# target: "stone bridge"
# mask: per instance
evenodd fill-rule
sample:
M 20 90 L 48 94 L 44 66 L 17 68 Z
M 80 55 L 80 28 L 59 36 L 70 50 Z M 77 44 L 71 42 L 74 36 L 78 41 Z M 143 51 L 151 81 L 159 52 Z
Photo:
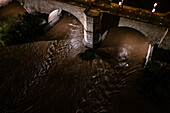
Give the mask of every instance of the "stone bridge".
M 29 0 L 19 0 L 20 2 L 24 1 L 25 5 L 24 4 L 25 9 L 29 9 L 28 12 L 32 12 L 37 11 L 35 12 L 49 13 L 56 9 L 61 9 L 72 14 L 73 15 L 81 22 L 84 27 L 84 41 L 85 46 L 92 48 L 94 47 L 95 43 L 97 43 L 102 39 L 101 35 L 105 32 L 104 31 L 108 30 L 107 27 L 102 32 L 102 27 L 105 25 L 102 25 L 102 19 L 108 17 L 103 17 L 105 16 L 104 14 L 106 13 L 112 15 L 111 18 L 108 18 L 109 19 L 107 20 L 112 19 L 113 23 L 115 22 L 117 23 L 117 26 L 121 27 L 121 26 L 133 28 L 139 31 L 145 35 L 148 39 L 151 44 L 160 44 L 164 38 L 168 30 L 169 24 L 169 22 L 167 25 L 167 22 L 163 23 L 164 21 L 161 24 L 160 21 L 155 21 L 158 23 L 148 22 L 143 17 L 142 19 L 138 18 L 134 19 L 133 15 L 132 17 L 131 17 L 123 15 L 123 13 L 118 14 L 118 13 L 114 11 L 112 7 L 119 7 L 117 6 L 110 6 L 109 8 L 112 8 L 112 10 L 108 9 L 108 7 L 108 6 L 101 5 L 103 6 L 104 7 L 94 5 L 93 7 L 89 7 L 88 4 L 86 4 L 71 2 L 66 3 L 53 0 L 33 0 L 35 1 Z M 129 9 L 128 9 L 130 13 L 133 12 L 133 8 Z M 113 26 L 111 25 L 110 27 L 114 27 L 114 25 Z M 112 24 L 112 23 L 108 23 L 108 24 Z M 160 17 L 163 18 L 163 16 Z M 166 19 L 167 18 L 163 19 L 166 20 Z M 107 8 L 102 8 L 105 7 Z

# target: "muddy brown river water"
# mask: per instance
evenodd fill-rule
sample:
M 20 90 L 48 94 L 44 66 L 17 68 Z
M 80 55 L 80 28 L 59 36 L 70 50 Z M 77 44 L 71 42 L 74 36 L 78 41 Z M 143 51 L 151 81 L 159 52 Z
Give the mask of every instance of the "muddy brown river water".
M 126 87 L 127 80 L 127 76 L 141 69 L 143 65 L 143 59 L 146 57 L 148 45 L 147 38 L 142 34 L 140 32 L 130 28 L 123 27 L 119 28 L 117 27 L 110 29 L 102 46 L 95 50 L 95 59 L 87 61 L 81 60 L 77 55 L 77 54 L 86 50 L 82 42 L 83 38 L 83 27 L 77 19 L 68 13 L 64 13 L 63 18 L 48 32 L 43 36 L 38 38 L 37 42 L 23 44 L 3 47 L 0 43 L 0 113 L 75 113 L 77 110 L 77 113 L 84 111 L 89 113 L 94 112 L 109 112 L 112 106 L 112 102 L 111 100 L 115 98 L 114 95 L 119 94 L 122 87 Z M 13 8 L 22 9 L 21 13 L 25 11 L 19 5 L 15 3 L 9 7 L 8 6 L 3 9 L 0 9 L 1 21 L 8 17 Z

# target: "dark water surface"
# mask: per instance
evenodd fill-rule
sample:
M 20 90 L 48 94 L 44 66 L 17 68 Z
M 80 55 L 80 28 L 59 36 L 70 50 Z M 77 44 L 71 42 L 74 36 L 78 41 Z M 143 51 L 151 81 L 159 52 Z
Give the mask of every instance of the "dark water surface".
M 8 18 L 16 16 L 19 14 L 23 14 L 25 11 L 26 10 L 22 7 L 20 5 L 18 2 L 13 2 L 8 5 L 4 7 L 1 7 L 0 10 L 0 21 L 7 21 L 8 19 Z
M 109 91 L 115 94 L 119 93 L 121 91 L 117 86 L 125 86 L 126 78 L 129 74 L 129 73 L 137 71 L 142 67 L 144 58 L 146 57 L 148 45 L 147 38 L 142 34 L 140 32 L 133 29 L 124 27 L 118 28 L 112 28 L 109 32 L 101 48 L 95 50 L 95 60 L 83 61 L 76 55 L 86 49 L 82 43 L 83 37 L 83 27 L 77 19 L 68 13 L 64 13 L 63 18 L 48 32 L 43 36 L 38 38 L 39 41 L 31 43 L 9 46 L 4 47 L 0 44 L 0 113 L 49 113 L 75 113 L 76 109 L 88 110 L 89 104 L 85 105 L 84 107 L 80 105 L 83 99 L 92 101 L 93 103 L 95 98 L 91 95 L 92 90 L 96 90 L 93 95 L 100 95 L 101 92 L 96 92 L 98 86 L 109 95 Z M 7 17 L 4 13 L 11 12 L 12 8 L 7 6 L 3 13 L 3 17 L 0 18 L 2 20 Z M 109 86 L 109 89 L 105 88 L 106 80 Z M 101 96 L 103 98 L 102 102 L 106 102 L 105 97 Z M 104 106 L 103 109 L 111 109 Z M 21 6 L 14 5 L 18 8 Z M 96 101 L 100 101 L 100 99 Z

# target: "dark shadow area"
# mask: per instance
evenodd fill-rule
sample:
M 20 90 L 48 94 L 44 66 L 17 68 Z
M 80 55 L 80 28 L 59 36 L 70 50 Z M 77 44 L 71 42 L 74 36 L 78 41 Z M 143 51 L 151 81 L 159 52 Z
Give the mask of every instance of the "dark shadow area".
M 126 5 L 135 7 L 140 8 L 147 9 L 148 10 L 152 10 L 154 5 L 154 3 L 158 3 L 157 7 L 156 8 L 156 12 L 166 13 L 170 11 L 170 8 L 168 2 L 170 1 L 166 0 L 140 0 L 136 1 L 132 0 L 124 0 L 123 4 Z M 112 0 L 113 2 L 118 3 L 122 0 Z
M 170 63 L 170 51 L 169 50 L 161 49 L 163 48 L 158 48 L 154 50 L 152 56 L 152 61 L 159 61 L 163 62 Z
M 44 34 L 45 33 L 44 26 L 45 28 L 46 24 L 40 24 L 42 23 L 44 19 L 42 18 L 44 17 L 39 14 L 37 15 L 33 15 L 28 13 L 25 13 L 21 15 L 20 14 L 16 17 L 11 18 L 6 22 L 2 23 L 2 27 L 0 31 L 0 39 L 3 45 L 7 46 L 12 45 L 21 44 L 35 41 L 36 39 L 36 37 L 38 37 Z
M 102 23 L 101 34 L 102 34 L 106 31 L 112 28 L 113 27 L 118 27 L 120 17 L 106 13 L 103 13 L 102 18 Z
M 170 69 L 170 51 L 159 48 L 155 49 L 154 49 L 151 60 L 142 71 L 143 74 L 139 78 L 137 82 L 138 87 L 138 91 L 141 93 L 153 103 L 155 104 L 162 105 L 166 104 L 170 104 L 170 84 L 170 75 L 169 77 Z

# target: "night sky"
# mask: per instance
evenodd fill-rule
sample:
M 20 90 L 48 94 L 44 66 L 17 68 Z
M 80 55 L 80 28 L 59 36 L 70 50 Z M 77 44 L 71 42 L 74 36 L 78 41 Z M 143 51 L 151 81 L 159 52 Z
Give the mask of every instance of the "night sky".
M 157 2 L 158 4 L 156 8 L 156 11 L 159 12 L 165 13 L 169 11 L 170 11 L 170 3 L 168 3 L 168 0 L 124 0 L 124 5 L 127 5 L 141 8 L 145 9 L 152 10 L 153 6 L 153 4 Z M 111 0 L 114 2 L 118 3 L 118 2 L 122 0 Z

